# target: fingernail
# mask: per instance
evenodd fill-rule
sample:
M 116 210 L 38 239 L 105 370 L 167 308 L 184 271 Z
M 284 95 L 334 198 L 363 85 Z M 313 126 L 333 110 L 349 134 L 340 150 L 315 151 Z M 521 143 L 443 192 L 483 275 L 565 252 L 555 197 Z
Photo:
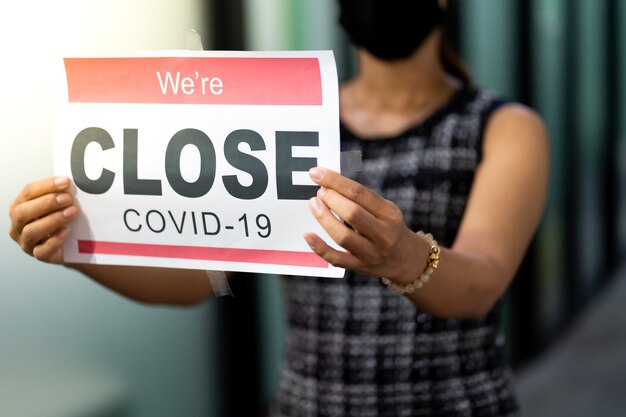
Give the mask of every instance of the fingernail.
M 68 194 L 64 194 L 66 193 L 62 194 L 58 194 L 56 197 L 56 201 L 58 205 L 63 206 L 69 204 L 71 201 L 71 196 Z
M 318 181 L 322 179 L 325 173 L 325 170 L 321 168 L 317 167 L 316 167 L 309 169 L 309 174 L 312 179 Z
M 325 194 L 327 190 L 325 189 L 327 188 L 321 187 L 320 188 L 317 193 L 317 196 L 320 198 L 322 198 Z
M 63 216 L 68 218 L 74 216 L 76 213 L 77 215 L 78 210 L 75 206 L 70 206 L 63 211 Z
M 68 185 L 69 183 L 69 178 L 67 177 L 55 177 L 54 180 L 54 184 L 58 187 L 64 187 Z
M 320 212 L 322 208 L 320 201 L 317 197 L 313 197 L 309 200 L 309 204 L 312 210 L 313 210 L 316 212 Z

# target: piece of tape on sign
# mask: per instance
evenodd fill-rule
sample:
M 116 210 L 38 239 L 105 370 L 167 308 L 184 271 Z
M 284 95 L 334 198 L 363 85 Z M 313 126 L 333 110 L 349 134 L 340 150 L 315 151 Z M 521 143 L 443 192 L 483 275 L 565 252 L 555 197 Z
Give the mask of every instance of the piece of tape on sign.
M 216 296 L 234 296 L 228 282 L 225 272 L 221 271 L 215 271 L 207 270 L 208 279 L 212 287 L 213 293 Z
M 354 150 L 352 151 L 344 151 L 340 153 L 340 161 L 341 173 L 343 174 L 351 172 L 356 172 L 361 171 L 363 167 L 362 158 L 362 154 L 360 150 Z
M 195 51 L 201 51 L 204 49 L 201 37 L 198 32 L 193 29 L 189 29 L 185 31 L 185 38 L 186 48 L 184 49 Z

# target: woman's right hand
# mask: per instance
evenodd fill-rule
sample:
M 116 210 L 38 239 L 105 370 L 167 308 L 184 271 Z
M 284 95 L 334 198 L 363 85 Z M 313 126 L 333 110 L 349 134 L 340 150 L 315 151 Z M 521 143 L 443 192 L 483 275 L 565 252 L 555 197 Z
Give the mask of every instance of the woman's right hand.
M 78 209 L 74 204 L 73 196 L 69 193 L 70 181 L 68 177 L 51 177 L 27 184 L 9 207 L 9 214 L 11 221 L 9 233 L 11 237 L 21 247 L 23 251 L 41 261 L 59 264 L 63 263 L 63 243 L 69 235 L 68 223 L 77 217 Z

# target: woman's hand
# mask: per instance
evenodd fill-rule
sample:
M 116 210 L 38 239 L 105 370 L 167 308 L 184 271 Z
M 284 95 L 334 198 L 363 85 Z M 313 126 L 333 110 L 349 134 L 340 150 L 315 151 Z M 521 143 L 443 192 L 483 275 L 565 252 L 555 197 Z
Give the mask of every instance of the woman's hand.
M 72 196 L 69 192 L 70 180 L 64 177 L 51 177 L 26 185 L 9 208 L 11 223 L 9 233 L 12 239 L 16 241 L 25 252 L 41 261 L 58 264 L 63 263 L 63 244 L 70 234 L 68 223 L 76 218 L 79 212 Z M 131 299 L 150 304 L 181 305 L 191 305 L 207 299 L 213 292 L 205 270 L 199 270 L 111 265 L 82 264 L 68 264 L 68 266 L 81 272 L 103 285 Z
M 303 236 L 313 251 L 333 265 L 375 276 L 383 276 L 399 282 L 410 281 L 419 275 L 423 266 L 410 260 L 426 259 L 428 244 L 406 227 L 402 213 L 396 205 L 358 183 L 335 172 L 321 168 L 312 168 L 309 173 L 312 179 L 321 187 L 316 196 L 308 202 L 313 214 L 332 239 L 348 252 L 339 251 L 331 247 L 319 237 L 311 232 Z M 332 212 L 336 213 L 346 224 L 339 220 Z
M 78 209 L 73 203 L 73 196 L 68 192 L 70 185 L 70 180 L 65 177 L 49 177 L 26 185 L 8 209 L 11 222 L 9 233 L 12 239 L 16 241 L 23 251 L 41 261 L 59 264 L 63 262 L 63 243 L 69 235 L 69 228 L 67 224 L 78 216 Z

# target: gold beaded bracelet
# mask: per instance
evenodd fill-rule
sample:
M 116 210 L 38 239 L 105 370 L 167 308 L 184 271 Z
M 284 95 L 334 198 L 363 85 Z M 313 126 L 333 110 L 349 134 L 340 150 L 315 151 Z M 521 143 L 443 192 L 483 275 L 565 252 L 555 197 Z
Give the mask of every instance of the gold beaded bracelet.
M 437 242 L 430 233 L 425 234 L 424 232 L 420 231 L 415 233 L 426 240 L 430 247 L 425 270 L 413 282 L 403 285 L 393 282 L 387 278 L 381 277 L 381 281 L 392 290 L 400 294 L 406 294 L 404 293 L 412 294 L 417 289 L 419 289 L 430 280 L 430 276 L 438 266 L 440 259 L 440 249 Z

